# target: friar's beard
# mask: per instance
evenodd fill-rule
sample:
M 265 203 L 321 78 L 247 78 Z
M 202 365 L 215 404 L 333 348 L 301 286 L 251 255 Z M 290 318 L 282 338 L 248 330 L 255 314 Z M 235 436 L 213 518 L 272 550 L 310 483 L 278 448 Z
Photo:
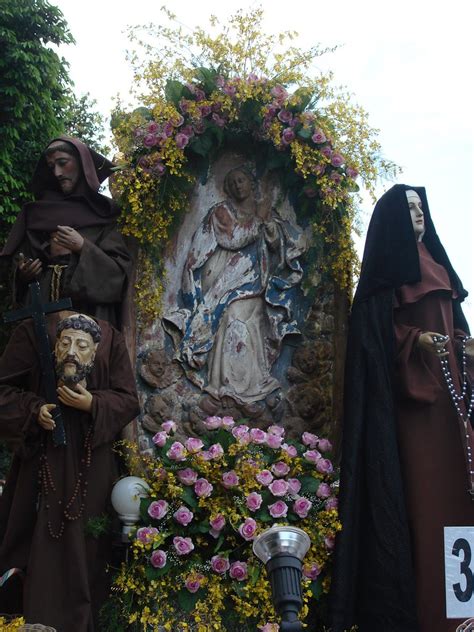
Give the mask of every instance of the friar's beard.
M 68 356 L 62 360 L 55 360 L 55 368 L 58 381 L 67 386 L 73 388 L 79 383 L 86 378 L 93 368 L 93 362 L 88 364 L 83 364 L 79 362 L 72 356 Z M 66 375 L 64 370 L 65 364 L 73 364 L 77 367 L 75 373 L 68 375 Z

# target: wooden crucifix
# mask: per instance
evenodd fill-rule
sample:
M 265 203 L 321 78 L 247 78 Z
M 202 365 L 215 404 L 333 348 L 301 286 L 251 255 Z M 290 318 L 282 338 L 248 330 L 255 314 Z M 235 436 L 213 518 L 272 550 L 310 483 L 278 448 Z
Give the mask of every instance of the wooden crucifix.
M 70 309 L 72 305 L 70 297 L 54 302 L 43 304 L 38 281 L 34 281 L 29 284 L 31 300 L 31 304 L 23 308 L 4 314 L 4 322 L 10 323 L 32 317 L 38 345 L 40 363 L 43 380 L 46 402 L 57 405 L 51 412 L 56 427 L 52 430 L 52 438 L 55 446 L 61 446 L 66 445 L 66 438 L 59 400 L 57 394 L 57 382 L 47 328 L 46 314 L 60 311 L 66 309 Z

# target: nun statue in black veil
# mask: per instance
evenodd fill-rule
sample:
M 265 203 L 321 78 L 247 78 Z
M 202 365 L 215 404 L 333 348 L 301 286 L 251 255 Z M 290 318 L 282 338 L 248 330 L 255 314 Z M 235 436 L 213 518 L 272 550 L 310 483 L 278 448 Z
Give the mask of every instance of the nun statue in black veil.
M 474 474 L 470 456 L 474 450 L 474 435 L 469 418 L 470 413 L 473 343 L 460 305 L 467 294 L 452 266 L 433 225 L 424 188 L 396 184 L 377 202 L 369 227 L 360 277 L 352 308 L 346 362 L 340 509 L 343 528 L 337 543 L 331 599 L 332 631 L 341 632 L 357 624 L 359 632 L 454 632 L 462 620 L 446 618 L 444 567 L 444 526 L 474 526 Z

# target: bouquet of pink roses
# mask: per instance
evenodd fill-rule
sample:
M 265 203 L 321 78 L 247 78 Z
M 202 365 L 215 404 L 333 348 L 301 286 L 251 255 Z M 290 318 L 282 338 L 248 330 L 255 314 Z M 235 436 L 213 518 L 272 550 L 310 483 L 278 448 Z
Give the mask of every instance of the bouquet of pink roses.
M 203 438 L 191 437 L 181 442 L 172 438 L 177 425 L 168 420 L 153 438 L 158 451 L 155 458 L 136 454 L 150 489 L 149 495 L 141 503 L 141 522 L 133 536 L 131 554 L 115 580 L 115 595 L 120 600 L 123 619 L 129 624 L 141 623 L 140 629 L 159 630 L 246 630 L 264 629 L 277 621 L 271 598 L 271 588 L 262 564 L 252 553 L 252 541 L 261 532 L 274 524 L 292 524 L 305 530 L 311 538 L 311 547 L 304 561 L 304 603 L 301 619 L 307 615 L 309 601 L 328 589 L 327 564 L 338 528 L 335 474 L 329 456 L 331 442 L 308 432 L 303 433 L 300 442 L 285 439 L 284 428 L 274 425 L 265 431 L 236 422 L 230 417 L 210 417 L 204 422 L 208 432 Z

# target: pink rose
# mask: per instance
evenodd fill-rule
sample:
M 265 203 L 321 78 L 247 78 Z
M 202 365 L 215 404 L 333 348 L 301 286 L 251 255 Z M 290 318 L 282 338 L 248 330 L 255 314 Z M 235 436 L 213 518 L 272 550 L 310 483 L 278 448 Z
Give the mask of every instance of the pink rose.
M 285 433 L 285 429 L 281 426 L 275 425 L 271 425 L 271 426 L 267 428 L 267 432 L 273 435 L 280 436 L 278 437 L 283 437 Z
M 247 566 L 246 562 L 235 561 L 237 562 L 232 563 L 230 567 L 229 574 L 232 579 L 236 579 L 238 581 L 242 581 L 246 579 L 248 575 Z
M 154 134 L 146 134 L 143 139 L 143 144 L 144 146 L 149 148 L 154 146 L 158 143 L 158 139 L 156 135 Z
M 282 450 L 286 452 L 290 457 L 296 457 L 297 455 L 297 451 L 295 446 L 286 444 L 283 444 L 282 446 Z
M 224 127 L 226 123 L 226 122 L 225 118 L 224 118 L 215 112 L 214 112 L 211 117 L 214 123 L 219 127 Z
M 256 521 L 252 518 L 246 518 L 246 520 L 239 526 L 238 530 L 240 534 L 244 539 L 248 541 L 254 539 L 257 527 Z
M 326 501 L 325 504 L 325 508 L 326 510 L 330 510 L 337 509 L 338 507 L 338 502 L 337 498 L 333 497 L 329 497 Z
M 222 419 L 222 427 L 227 430 L 231 430 L 235 425 L 235 423 L 234 419 L 230 416 L 224 416 Z
M 208 452 L 211 459 L 217 459 L 221 458 L 224 454 L 224 451 L 220 443 L 217 443 L 210 446 Z
M 237 91 L 237 90 L 235 86 L 227 84 L 227 85 L 224 86 L 223 91 L 223 92 L 229 96 L 234 97 Z
M 317 447 L 318 442 L 320 438 L 316 435 L 312 433 L 308 432 L 304 432 L 302 435 L 302 442 L 311 449 Z
M 303 566 L 303 575 L 307 578 L 311 580 L 315 580 L 319 575 L 321 571 L 318 565 L 319 564 L 314 563 L 310 565 L 308 564 L 307 564 Z
M 335 537 L 333 536 L 328 536 L 324 538 L 324 543 L 325 545 L 328 550 L 332 550 L 334 548 L 335 542 Z
M 180 111 L 184 113 L 188 112 L 190 105 L 191 101 L 183 98 L 179 100 L 179 107 Z
M 214 531 L 221 531 L 225 525 L 226 521 L 224 516 L 221 514 L 219 514 L 210 520 L 210 525 Z
M 178 556 L 180 556 L 189 554 L 194 548 L 194 545 L 191 538 L 187 537 L 175 536 L 173 539 L 173 545 Z
M 292 121 L 293 117 L 292 113 L 289 110 L 283 109 L 278 113 L 278 118 L 281 122 L 285 123 L 289 123 Z
M 165 551 L 158 549 L 153 551 L 150 557 L 150 562 L 153 567 L 158 568 L 163 568 L 166 564 L 167 559 L 167 555 Z
M 176 146 L 181 149 L 182 149 L 187 146 L 190 140 L 188 136 L 180 132 L 176 134 L 175 139 Z
M 205 118 L 206 117 L 211 113 L 212 109 L 209 105 L 204 105 L 199 107 L 201 115 L 201 116 Z
M 287 480 L 275 479 L 268 487 L 268 488 L 274 496 L 279 497 L 285 496 L 288 492 L 289 486 Z
M 290 471 L 290 467 L 284 462 L 283 461 L 279 461 L 271 466 L 271 470 L 275 476 L 280 477 L 286 476 L 289 472 Z
M 185 581 L 185 586 L 187 590 L 191 593 L 196 593 L 201 586 L 202 582 L 205 576 L 199 573 L 197 573 L 189 576 Z
M 325 135 L 323 131 L 319 129 L 317 129 L 312 136 L 312 141 L 316 144 L 321 144 L 325 142 L 327 140 Z
M 197 480 L 198 476 L 197 472 L 190 468 L 187 468 L 182 470 L 177 471 L 177 476 L 180 482 L 185 485 L 189 486 L 194 484 Z
M 288 507 L 284 501 L 279 500 L 272 504 L 268 506 L 269 511 L 270 515 L 274 518 L 279 518 L 287 516 Z
M 198 88 L 194 88 L 193 93 L 194 91 L 195 96 L 197 101 L 201 101 L 205 100 L 206 96 L 204 91 Z
M 159 533 L 157 528 L 153 527 L 142 527 L 137 530 L 136 535 L 136 539 L 145 544 L 148 544 L 152 542 L 155 536 Z
M 167 121 L 163 126 L 163 132 L 164 136 L 168 138 L 169 137 L 173 134 L 173 126 L 171 122 L 169 121 Z
M 330 178 L 336 185 L 341 183 L 342 179 L 342 175 L 339 173 L 335 171 L 334 171 L 330 174 Z
M 334 152 L 331 157 L 331 164 L 335 167 L 340 167 L 344 163 L 344 159 L 341 154 Z
M 233 471 L 225 472 L 222 476 L 222 481 L 223 485 L 226 489 L 234 487 L 239 484 L 239 478 L 236 473 L 236 472 L 232 470 Z
M 293 507 L 293 511 L 301 518 L 306 518 L 312 506 L 312 502 L 304 497 L 300 497 L 294 502 Z
M 158 131 L 159 127 L 157 123 L 153 121 L 152 121 L 148 124 L 147 129 L 147 130 L 150 134 L 154 134 Z
M 272 473 L 268 470 L 267 469 L 260 471 L 256 476 L 256 480 L 263 485 L 266 486 L 271 485 L 269 484 L 273 481 L 273 477 Z
M 303 453 L 303 457 L 308 461 L 312 463 L 316 463 L 321 457 L 321 454 L 316 450 L 310 450 Z
M 193 437 L 191 437 L 186 440 L 185 445 L 185 446 L 189 453 L 193 453 L 197 452 L 202 449 L 204 445 L 201 439 Z
M 160 176 L 164 174 L 166 170 L 166 166 L 162 163 L 161 162 L 157 162 L 153 165 L 152 170 L 152 172 L 157 175 Z
M 240 425 L 232 428 L 231 433 L 240 445 L 246 445 L 250 443 L 250 435 L 249 430 L 247 426 Z
M 281 139 L 282 143 L 286 145 L 291 143 L 295 138 L 295 134 L 293 130 L 291 128 L 287 128 L 285 129 L 284 129 L 281 135 Z
M 329 459 L 319 458 L 316 462 L 316 470 L 319 472 L 324 474 L 333 472 L 333 466 L 330 460 Z
M 175 115 L 172 120 L 172 125 L 175 127 L 180 127 L 184 122 L 184 118 L 182 115 L 178 114 L 179 115 Z
M 317 496 L 322 499 L 327 498 L 331 495 L 331 490 L 330 486 L 326 483 L 322 482 L 319 486 L 316 493 Z
M 180 525 L 187 526 L 192 520 L 194 514 L 185 506 L 181 506 L 173 515 L 173 517 Z
M 260 507 L 262 503 L 262 496 L 256 492 L 251 492 L 246 498 L 246 504 L 249 510 L 253 512 L 257 511 Z
M 331 158 L 333 151 L 330 146 L 326 145 L 321 149 L 321 153 L 327 158 Z
M 288 478 L 288 491 L 291 495 L 295 495 L 298 494 L 301 488 L 301 483 L 298 479 L 294 478 L 290 478 L 289 480 Z
M 273 449 L 277 449 L 281 448 L 281 446 L 283 439 L 282 437 L 274 434 L 267 433 L 266 443 L 269 447 Z
M 191 125 L 187 125 L 181 128 L 181 132 L 190 138 L 193 136 L 194 136 L 194 131 Z
M 216 555 L 211 558 L 211 567 L 213 571 L 219 574 L 224 574 L 230 568 L 230 564 L 227 558 L 222 557 L 218 555 Z
M 222 421 L 221 417 L 217 416 L 211 416 L 206 418 L 203 422 L 203 424 L 207 430 L 213 430 L 218 428 L 222 426 Z
M 173 442 L 166 454 L 167 454 L 168 458 L 175 461 L 182 461 L 186 459 L 186 451 L 184 445 L 177 441 Z
M 250 437 L 252 442 L 256 444 L 261 444 L 265 443 L 267 438 L 267 434 L 262 430 L 258 428 L 252 428 L 250 431 Z
M 157 520 L 162 519 L 166 514 L 168 510 L 169 506 L 166 500 L 159 500 L 157 501 L 153 501 L 149 506 L 148 510 L 148 514 L 153 518 Z
M 347 176 L 353 179 L 355 179 L 358 175 L 358 171 L 355 169 L 351 167 L 347 167 L 346 170 Z
M 238 440 L 239 440 L 242 435 L 246 435 L 249 431 L 249 427 L 243 424 L 241 424 L 232 428 L 231 432 L 234 437 Z
M 171 420 L 167 420 L 161 424 L 162 429 L 169 434 L 169 433 L 173 433 L 177 431 L 177 426 L 175 422 Z
M 159 447 L 163 447 L 165 444 L 168 438 L 168 434 L 164 431 L 160 431 L 155 434 L 152 439 L 153 443 Z
M 199 478 L 194 485 L 194 491 L 198 497 L 206 497 L 210 496 L 213 490 L 213 485 L 204 478 Z
M 327 439 L 323 438 L 324 439 L 319 439 L 318 444 L 318 449 L 322 452 L 324 452 L 331 451 L 333 446 L 331 442 Z
M 278 84 L 272 88 L 271 91 L 272 96 L 274 96 L 277 101 L 282 102 L 288 98 L 288 93 L 284 87 Z
M 271 623 L 267 622 L 262 626 L 258 626 L 258 629 L 262 632 L 279 632 L 280 628 L 279 624 L 275 623 Z

